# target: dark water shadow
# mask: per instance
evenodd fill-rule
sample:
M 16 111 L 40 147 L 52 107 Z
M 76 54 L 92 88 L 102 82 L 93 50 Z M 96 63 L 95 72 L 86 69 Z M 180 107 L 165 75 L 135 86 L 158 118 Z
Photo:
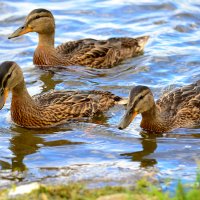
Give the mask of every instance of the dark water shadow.
M 59 84 L 63 82 L 64 81 L 60 79 L 58 80 L 53 80 L 54 74 L 54 72 L 49 70 L 50 71 L 45 71 L 45 73 L 42 73 L 40 77 L 38 78 L 44 83 L 42 87 L 42 92 L 48 92 L 50 90 L 54 90 L 57 84 Z
M 8 165 L 4 163 L 0 163 L 4 169 L 10 169 L 13 171 L 19 171 L 23 172 L 27 169 L 26 165 L 24 163 L 24 158 L 28 155 L 36 153 L 39 149 L 46 146 L 51 147 L 69 145 L 73 145 L 84 144 L 81 142 L 74 142 L 67 140 L 61 139 L 63 140 L 45 141 L 45 139 L 41 136 L 40 138 L 40 134 L 54 134 L 60 129 L 58 128 L 47 129 L 35 130 L 31 130 L 18 127 L 13 127 L 15 128 L 11 128 L 12 132 L 14 133 L 12 138 L 10 140 L 10 145 L 9 149 L 13 152 L 13 156 L 11 159 L 11 164 Z M 66 128 L 65 131 L 67 131 Z
M 142 138 L 139 138 L 140 142 L 141 140 L 142 150 L 140 151 L 130 152 L 121 154 L 119 155 L 124 156 L 130 158 L 134 162 L 140 162 L 140 167 L 149 167 L 153 166 L 157 164 L 157 160 L 153 158 L 148 158 L 148 155 L 153 154 L 156 149 L 157 149 L 157 145 L 156 136 L 154 135 L 148 135 L 148 137 L 146 137 L 147 135 L 142 132 L 141 131 Z
M 158 141 L 160 143 L 163 140 L 165 140 L 165 142 L 169 139 L 179 139 L 186 140 L 190 139 L 195 140 L 200 138 L 200 134 L 196 133 L 195 132 L 199 130 L 199 127 L 196 128 L 187 130 L 191 133 L 185 133 L 186 129 L 178 129 L 172 132 L 162 133 L 155 133 L 151 132 L 141 131 L 140 134 L 143 137 L 138 139 L 141 141 L 142 150 L 140 151 L 129 152 L 121 154 L 119 155 L 129 158 L 134 162 L 140 162 L 140 167 L 150 167 L 155 165 L 159 162 L 156 159 L 151 157 L 150 155 L 154 153 L 156 151 L 158 144 L 157 145 Z

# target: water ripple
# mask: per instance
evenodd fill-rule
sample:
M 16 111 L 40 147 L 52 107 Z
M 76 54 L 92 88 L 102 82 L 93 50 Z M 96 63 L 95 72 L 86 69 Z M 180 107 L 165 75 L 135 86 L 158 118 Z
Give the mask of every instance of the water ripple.
M 133 86 L 139 84 L 150 86 L 156 98 L 173 89 L 199 80 L 200 28 L 200 6 L 199 1 L 173 1 L 143 0 L 134 2 L 130 0 L 106 0 L 102 1 L 92 0 L 64 1 L 26 0 L 18 2 L 8 1 L 0 2 L 0 49 L 1 61 L 8 60 L 17 61 L 23 69 L 28 89 L 32 95 L 52 89 L 79 89 L 83 90 L 92 89 L 108 90 L 118 95 L 126 97 Z M 55 180 L 60 183 L 67 182 L 73 179 L 77 181 L 88 180 L 99 184 L 103 182 L 124 184 L 132 180 L 136 173 L 141 175 L 155 173 L 160 179 L 171 178 L 172 186 L 180 177 L 188 182 L 194 180 L 200 151 L 199 144 L 200 135 L 199 126 L 195 129 L 181 129 L 162 135 L 148 135 L 142 132 L 139 126 L 141 118 L 139 115 L 127 130 L 121 131 L 116 128 L 124 112 L 124 107 L 116 107 L 91 122 L 69 123 L 61 127 L 45 130 L 29 130 L 17 127 L 10 122 L 9 116 L 10 102 L 10 97 L 1 113 L 0 144 L 0 187 L 8 186 L 13 183 L 37 181 L 47 182 Z M 51 10 L 55 16 L 56 24 L 56 44 L 71 40 L 86 38 L 105 39 L 109 37 L 114 37 L 147 35 L 151 36 L 143 55 L 129 60 L 112 69 L 99 70 L 76 66 L 70 66 L 65 71 L 57 70 L 41 70 L 34 67 L 32 63 L 32 59 L 38 38 L 37 34 L 33 33 L 11 40 L 6 38 L 23 23 L 26 16 L 32 9 L 42 7 Z M 108 179 L 104 180 L 107 175 Z

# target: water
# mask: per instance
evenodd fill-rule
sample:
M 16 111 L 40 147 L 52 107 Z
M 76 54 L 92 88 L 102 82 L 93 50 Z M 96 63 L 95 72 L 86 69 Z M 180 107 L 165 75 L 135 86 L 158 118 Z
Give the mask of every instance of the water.
M 166 92 L 178 87 L 198 81 L 200 73 L 200 63 L 199 59 L 200 51 L 200 1 L 171 1 L 143 0 L 139 1 L 119 0 L 98 1 L 94 0 L 60 1 L 40 1 L 26 0 L 18 2 L 6 1 L 0 1 L 0 50 L 1 62 L 7 60 L 14 60 L 22 67 L 29 92 L 33 95 L 51 89 L 77 89 L 84 90 L 91 89 L 108 90 L 118 95 L 127 96 L 132 86 L 139 84 L 150 86 L 156 98 Z M 36 181 L 47 183 L 66 183 L 70 181 L 84 181 L 93 186 L 105 185 L 128 184 L 134 183 L 138 179 L 144 176 L 162 182 L 166 179 L 170 179 L 171 183 L 167 189 L 173 190 L 175 184 L 180 178 L 184 182 L 189 183 L 195 180 L 200 151 L 200 129 L 180 129 L 158 136 L 142 134 L 139 125 L 141 119 L 140 115 L 127 129 L 121 131 L 116 128 L 124 112 L 124 108 L 119 106 L 114 107 L 94 123 L 90 122 L 71 123 L 64 126 L 45 130 L 30 130 L 18 127 L 12 124 L 9 118 L 10 98 L 1 112 L 0 125 L 0 187 L 6 187 L 14 183 L 18 184 Z M 150 35 L 151 37 L 145 49 L 144 55 L 131 59 L 112 69 L 99 70 L 76 66 L 70 67 L 65 71 L 43 71 L 34 67 L 32 63 L 32 56 L 37 43 L 37 34 L 33 33 L 8 41 L 7 37 L 22 24 L 26 15 L 34 8 L 45 8 L 52 11 L 56 20 L 56 43 L 85 38 L 105 39 L 111 37 Z

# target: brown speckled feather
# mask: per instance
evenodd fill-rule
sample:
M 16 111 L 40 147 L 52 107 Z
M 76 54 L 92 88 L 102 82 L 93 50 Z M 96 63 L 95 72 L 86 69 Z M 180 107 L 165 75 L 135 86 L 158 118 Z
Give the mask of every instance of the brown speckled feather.
M 187 128 L 192 127 L 199 125 L 200 125 L 200 81 L 196 81 L 198 82 L 183 87 L 175 90 L 165 95 L 158 100 L 157 100 L 156 104 L 160 109 L 162 117 L 166 120 L 166 128 L 170 130 L 171 129 L 173 129 L 183 127 Z
M 85 117 L 91 117 L 99 112 L 103 112 L 107 110 L 121 100 L 121 98 L 109 92 L 99 91 L 51 91 L 46 93 L 38 95 L 33 96 L 34 103 L 29 103 L 29 106 L 24 107 L 23 103 L 28 103 L 21 100 L 13 99 L 12 106 L 12 115 L 13 121 L 22 126 L 32 128 L 49 127 L 64 123 L 69 120 L 78 119 Z
M 54 90 L 47 92 L 42 94 L 33 96 L 34 101 L 38 103 L 38 105 L 41 105 L 47 107 L 54 105 L 58 105 L 67 106 L 69 111 L 71 108 L 73 111 L 73 107 L 75 107 L 81 105 L 80 110 L 75 112 L 80 113 L 85 113 L 82 111 L 92 108 L 91 112 L 90 113 L 91 116 L 97 112 L 102 112 L 106 110 L 110 107 L 114 105 L 119 101 L 123 99 L 109 92 L 105 91 L 98 91 L 94 90 L 90 91 L 52 91 Z
M 151 91 L 148 87 L 144 86 L 136 86 L 131 90 L 126 114 L 124 116 L 119 126 L 120 130 L 126 128 L 131 122 L 137 114 L 142 114 L 142 120 L 140 126 L 145 130 L 149 132 L 158 132 L 160 133 L 170 131 L 177 128 L 191 128 L 200 125 L 200 80 L 195 83 L 188 85 L 170 92 L 170 93 L 166 94 L 160 98 L 156 103 L 154 100 L 153 95 Z
M 109 92 L 105 91 L 98 91 L 94 90 L 88 91 L 51 91 L 31 97 L 28 92 L 25 84 L 23 74 L 21 68 L 14 62 L 5 62 L 0 65 L 0 109 L 4 106 L 5 100 L 8 94 L 8 90 L 12 92 L 11 110 L 11 117 L 13 121 L 18 125 L 23 127 L 32 128 L 45 128 L 54 126 L 65 123 L 69 120 L 85 118 L 86 117 L 92 117 L 99 112 L 103 112 L 107 110 L 116 104 L 122 104 L 127 102 L 121 101 L 123 99 Z
M 180 113 L 181 109 L 192 105 L 192 106 L 196 107 L 197 106 L 200 110 L 200 81 L 197 81 L 196 83 L 185 86 L 181 88 L 176 89 L 160 98 L 156 103 L 158 105 L 159 105 L 162 111 L 162 112 L 166 112 L 170 117 L 173 117 L 179 113 Z
M 135 39 L 133 38 L 111 38 L 107 40 L 101 40 L 87 39 L 69 42 L 61 45 L 56 48 L 57 52 L 64 55 L 65 56 L 69 63 L 73 64 L 74 65 L 80 65 L 98 68 L 107 68 L 112 67 L 117 64 L 121 62 L 123 60 L 138 55 L 142 53 L 143 49 L 144 38 L 143 37 Z
M 30 12 L 25 21 L 25 24 L 14 32 L 9 38 L 17 37 L 23 34 L 30 32 L 37 32 L 39 36 L 39 42 L 37 47 L 35 51 L 33 61 L 35 65 L 43 66 L 58 66 L 79 65 L 86 66 L 94 68 L 110 68 L 118 64 L 122 61 L 131 57 L 136 56 L 142 53 L 147 42 L 150 36 L 145 36 L 134 38 L 120 37 L 122 38 L 111 38 L 107 40 L 83 39 L 76 41 L 72 41 L 64 43 L 55 48 L 54 47 L 55 23 L 54 18 L 51 12 L 45 9 L 36 9 Z

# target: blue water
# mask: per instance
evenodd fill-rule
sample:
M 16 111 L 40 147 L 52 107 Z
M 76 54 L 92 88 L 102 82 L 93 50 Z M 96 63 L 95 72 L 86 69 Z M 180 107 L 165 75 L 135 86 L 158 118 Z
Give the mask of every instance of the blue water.
M 156 99 L 165 93 L 173 89 L 199 80 L 200 74 L 200 38 L 200 1 L 169 1 L 145 0 L 137 1 L 123 0 L 101 1 L 91 0 L 47 1 L 43 0 L 37 1 L 0 1 L 0 54 L 1 62 L 8 60 L 14 60 L 22 67 L 29 92 L 33 95 L 51 89 L 75 89 L 85 90 L 89 89 L 108 90 L 118 95 L 126 97 L 133 86 L 139 84 L 146 85 L 151 88 Z M 19 184 L 36 181 L 44 183 L 67 183 L 71 181 L 83 181 L 94 186 L 104 184 L 114 185 L 131 184 L 144 176 L 162 183 L 166 179 L 171 180 L 167 189 L 171 190 L 180 178 L 187 184 L 195 180 L 197 167 L 200 157 L 200 129 L 179 129 L 161 136 L 143 135 L 139 126 L 142 117 L 138 116 L 128 129 L 121 131 L 116 128 L 124 112 L 124 108 L 119 106 L 114 107 L 98 120 L 89 123 L 83 122 L 66 124 L 65 126 L 44 130 L 31 130 L 20 128 L 12 124 L 9 118 L 10 102 L 10 97 L 0 112 L 0 187 L 6 187 L 14 183 Z M 136 58 L 130 59 L 115 68 L 100 70 L 74 66 L 63 72 L 58 70 L 54 72 L 37 69 L 32 63 L 33 52 L 37 44 L 37 34 L 33 33 L 8 41 L 8 36 L 22 24 L 27 14 L 35 8 L 45 8 L 51 10 L 56 20 L 56 45 L 66 41 L 86 38 L 105 39 L 112 37 L 150 35 L 151 37 L 145 49 L 144 54 Z

